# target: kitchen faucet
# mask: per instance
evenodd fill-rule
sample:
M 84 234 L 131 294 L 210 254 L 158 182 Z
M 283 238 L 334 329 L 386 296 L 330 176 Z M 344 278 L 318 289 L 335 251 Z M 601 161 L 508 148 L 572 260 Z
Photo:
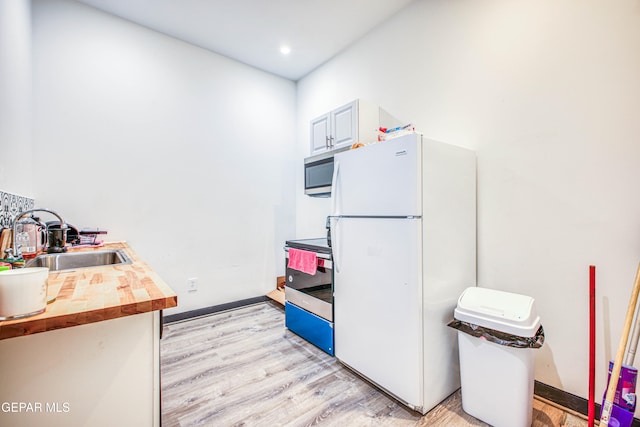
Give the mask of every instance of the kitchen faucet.
M 12 256 L 16 258 L 21 258 L 21 252 L 16 240 L 17 232 L 17 225 L 19 220 L 29 214 L 35 212 L 47 212 L 57 217 L 60 223 L 60 229 L 65 231 L 68 227 L 61 216 L 56 212 L 52 210 L 43 208 L 36 208 L 19 213 L 14 219 L 12 224 L 13 234 L 13 249 L 8 249 L 7 252 L 12 252 Z M 48 250 L 50 252 L 64 252 L 66 248 L 65 248 L 66 233 L 63 232 L 65 239 L 57 239 L 60 243 L 54 246 L 50 246 Z M 47 235 L 50 228 L 46 225 Z

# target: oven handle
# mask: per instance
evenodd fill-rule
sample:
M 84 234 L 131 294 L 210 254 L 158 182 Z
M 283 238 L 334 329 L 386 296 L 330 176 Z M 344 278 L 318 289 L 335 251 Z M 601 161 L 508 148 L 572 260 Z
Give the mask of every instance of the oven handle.
M 318 258 L 321 258 L 327 260 L 331 260 L 331 255 L 317 252 L 311 251 L 309 252 L 314 252 Z M 287 254 L 288 254 L 289 250 L 289 247 L 285 246 L 284 249 Z

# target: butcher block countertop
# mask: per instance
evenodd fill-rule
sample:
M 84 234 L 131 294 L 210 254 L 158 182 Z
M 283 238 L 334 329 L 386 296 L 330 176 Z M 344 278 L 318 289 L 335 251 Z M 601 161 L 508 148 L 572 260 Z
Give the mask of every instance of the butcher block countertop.
M 102 247 L 83 249 L 70 249 L 70 251 L 121 249 L 131 258 L 132 264 L 91 267 L 72 270 L 50 272 L 48 278 L 48 297 L 56 296 L 55 300 L 47 305 L 45 313 L 21 319 L 0 321 L 0 339 L 5 339 L 76 326 L 169 308 L 177 306 L 177 295 L 145 262 L 139 259 L 126 242 L 105 243 Z

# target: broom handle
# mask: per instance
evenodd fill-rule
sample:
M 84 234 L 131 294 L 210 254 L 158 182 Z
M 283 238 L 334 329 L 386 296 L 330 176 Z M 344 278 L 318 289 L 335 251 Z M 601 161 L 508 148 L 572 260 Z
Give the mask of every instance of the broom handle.
M 639 264 L 629 304 L 626 315 L 625 321 L 618 348 L 616 357 L 611 374 L 603 407 L 600 422 L 600 427 L 608 427 L 614 400 L 622 363 L 633 318 L 640 289 L 640 264 Z
M 589 389 L 588 412 L 588 427 L 594 427 L 595 423 L 595 350 L 596 326 L 595 322 L 596 294 L 596 267 L 592 264 L 589 268 L 589 290 L 590 310 L 589 343 Z
M 635 322 L 631 331 L 631 340 L 628 346 L 623 364 L 628 366 L 632 366 L 634 362 L 639 339 L 640 339 L 640 306 L 637 305 L 635 311 Z

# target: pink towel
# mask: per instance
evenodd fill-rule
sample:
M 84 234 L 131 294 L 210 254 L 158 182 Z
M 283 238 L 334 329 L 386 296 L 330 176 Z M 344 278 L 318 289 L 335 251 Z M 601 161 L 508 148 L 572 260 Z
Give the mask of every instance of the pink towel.
M 316 253 L 308 251 L 291 248 L 289 248 L 289 260 L 288 267 L 311 275 L 315 275 L 317 268 L 318 262 Z

